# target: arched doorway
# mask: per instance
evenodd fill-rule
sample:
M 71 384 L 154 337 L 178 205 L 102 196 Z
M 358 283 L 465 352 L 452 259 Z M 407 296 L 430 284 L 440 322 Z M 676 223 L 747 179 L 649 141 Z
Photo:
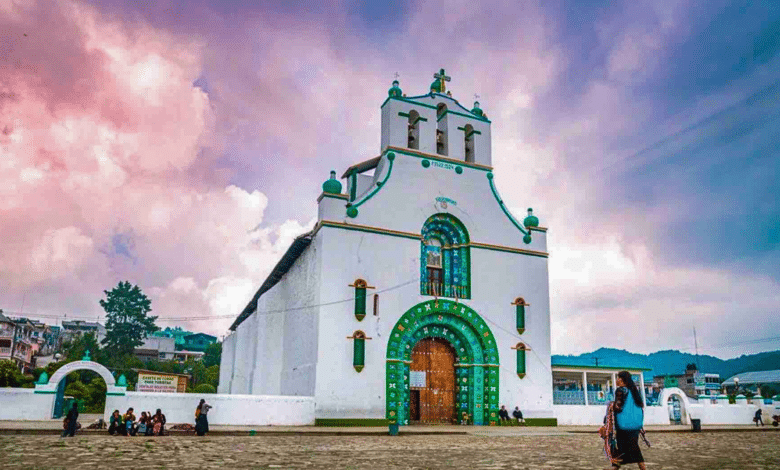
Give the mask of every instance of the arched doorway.
M 92 361 L 87 356 L 80 361 L 75 361 L 67 364 L 61 367 L 49 378 L 41 378 L 35 387 L 35 393 L 43 393 L 54 394 L 55 398 L 52 402 L 51 417 L 56 418 L 61 417 L 64 410 L 62 410 L 63 397 L 65 390 L 65 377 L 72 372 L 87 370 L 95 373 L 101 377 L 105 383 L 106 389 L 106 395 L 124 395 L 126 390 L 123 377 L 120 377 L 120 385 L 117 384 L 112 374 L 107 368 L 100 364 Z
M 689 410 L 689 402 L 686 395 L 680 388 L 673 387 L 663 389 L 659 400 L 659 404 L 667 407 L 668 414 L 671 424 L 687 425 L 690 421 Z
M 410 422 L 428 424 L 451 424 L 457 421 L 455 405 L 456 397 L 456 377 L 455 370 L 456 354 L 450 343 L 444 339 L 427 337 L 419 341 L 412 350 L 412 362 L 410 366 Z
M 453 365 L 455 378 L 454 408 L 458 421 L 478 425 L 498 422 L 499 358 L 495 338 L 487 325 L 478 313 L 463 303 L 441 299 L 423 302 L 409 309 L 394 326 L 389 338 L 386 360 L 386 416 L 393 423 L 407 425 L 410 421 L 411 389 L 411 366 L 413 362 L 413 350 L 418 343 L 427 338 L 439 338 L 450 344 L 456 358 Z

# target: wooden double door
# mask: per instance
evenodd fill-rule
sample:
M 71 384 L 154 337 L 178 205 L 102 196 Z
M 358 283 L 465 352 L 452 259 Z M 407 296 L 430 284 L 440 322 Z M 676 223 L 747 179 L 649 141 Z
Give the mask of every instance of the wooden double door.
M 412 352 L 412 363 L 410 367 L 410 419 L 412 423 L 438 424 L 451 424 L 456 422 L 456 407 L 455 352 L 451 345 L 445 340 L 437 338 L 426 338 L 419 341 L 415 346 Z

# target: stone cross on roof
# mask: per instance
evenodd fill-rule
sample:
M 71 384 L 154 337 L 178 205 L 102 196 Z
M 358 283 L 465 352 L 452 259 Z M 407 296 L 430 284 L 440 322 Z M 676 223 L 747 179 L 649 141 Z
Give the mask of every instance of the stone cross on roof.
M 442 67 L 439 72 L 434 74 L 434 78 L 439 79 L 440 81 L 440 88 L 441 88 L 440 92 L 443 93 L 446 91 L 445 82 L 447 82 L 451 81 L 451 77 L 446 75 L 445 71 Z

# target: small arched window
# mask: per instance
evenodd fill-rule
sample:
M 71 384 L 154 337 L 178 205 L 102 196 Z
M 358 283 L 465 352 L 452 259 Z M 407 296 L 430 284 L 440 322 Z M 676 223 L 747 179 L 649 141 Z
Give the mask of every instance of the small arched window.
M 365 280 L 359 278 L 349 287 L 354 287 L 355 291 L 355 297 L 354 314 L 358 321 L 362 321 L 366 314 L 366 289 L 372 289 L 375 287 L 368 286 Z
M 418 112 L 414 110 L 409 112 L 408 123 L 408 142 L 407 147 L 411 149 L 419 149 L 419 125 L 420 117 Z
M 447 105 L 441 102 L 437 107 L 437 127 L 436 142 L 437 154 L 444 155 L 448 155 L 447 140 Z
M 365 344 L 366 340 L 370 340 L 363 331 L 358 330 L 353 333 L 354 334 L 346 339 L 353 339 L 353 366 L 357 372 L 361 372 L 365 365 Z
M 517 374 L 521 379 L 525 377 L 526 373 L 526 352 L 531 349 L 523 343 L 521 342 L 511 349 L 516 349 L 517 362 L 516 366 L 517 370 Z
M 525 307 L 529 306 L 522 297 L 519 297 L 511 304 L 516 306 L 516 328 L 519 334 L 523 334 L 525 330 Z
M 467 124 L 464 131 L 465 141 L 465 162 L 475 162 L 474 147 L 475 133 L 472 125 Z

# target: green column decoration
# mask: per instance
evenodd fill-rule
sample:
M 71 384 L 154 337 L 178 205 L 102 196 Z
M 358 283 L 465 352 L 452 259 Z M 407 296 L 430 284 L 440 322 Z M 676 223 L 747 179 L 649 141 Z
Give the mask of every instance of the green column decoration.
M 354 314 L 358 321 L 362 321 L 366 314 L 366 289 L 374 289 L 374 287 L 368 286 L 365 280 L 361 279 L 356 279 L 354 283 L 349 286 L 355 288 L 355 297 Z
M 124 374 L 121 374 L 119 378 L 116 383 L 117 386 L 123 387 L 127 387 L 128 385 L 127 380 Z
M 35 383 L 42 385 L 48 384 L 49 379 L 48 375 L 45 371 L 40 374 L 40 375 L 37 382 Z
M 363 370 L 365 363 L 365 341 L 372 339 L 367 337 L 364 332 L 358 330 L 353 333 L 354 334 L 346 339 L 353 339 L 353 366 L 357 372 L 361 372 Z
M 519 297 L 511 304 L 516 306 L 516 328 L 519 334 L 523 334 L 525 330 L 525 307 L 530 306 L 530 304 L 527 304 L 522 297 Z
M 516 350 L 517 360 L 517 374 L 521 379 L 525 377 L 526 373 L 526 351 L 531 350 L 526 345 L 522 343 L 518 343 L 515 347 L 511 348 Z

